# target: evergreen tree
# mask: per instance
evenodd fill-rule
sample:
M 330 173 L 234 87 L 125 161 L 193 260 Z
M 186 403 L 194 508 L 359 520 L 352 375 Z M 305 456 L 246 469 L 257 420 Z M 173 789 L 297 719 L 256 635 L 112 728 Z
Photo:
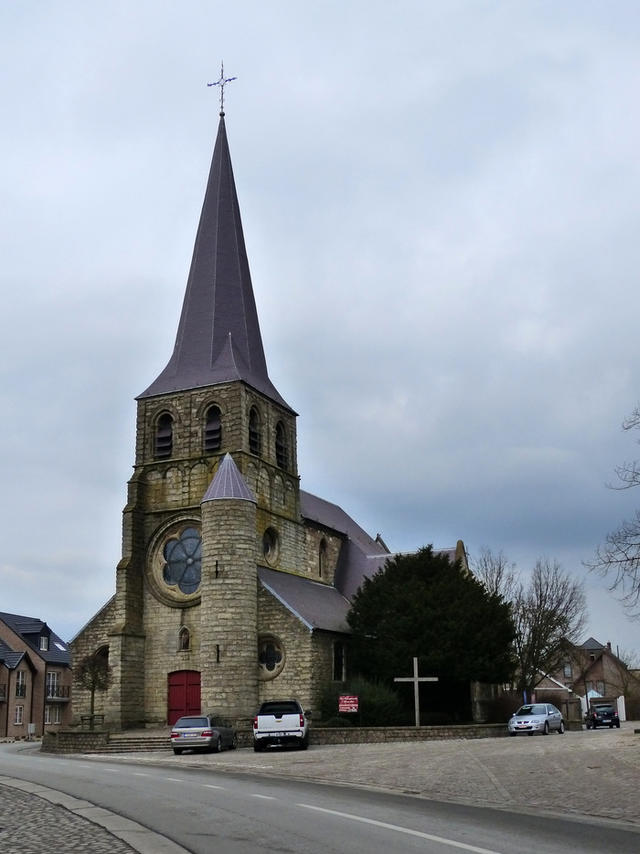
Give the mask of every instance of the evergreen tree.
M 393 685 L 394 676 L 409 675 L 413 656 L 419 657 L 421 675 L 438 676 L 447 683 L 476 681 L 495 683 L 509 681 L 514 669 L 512 646 L 514 627 L 509 606 L 498 593 L 491 593 L 458 561 L 451 563 L 445 555 L 434 554 L 430 545 L 415 553 L 391 557 L 382 569 L 365 581 L 355 596 L 347 620 L 354 634 L 351 655 L 352 670 L 366 677 Z

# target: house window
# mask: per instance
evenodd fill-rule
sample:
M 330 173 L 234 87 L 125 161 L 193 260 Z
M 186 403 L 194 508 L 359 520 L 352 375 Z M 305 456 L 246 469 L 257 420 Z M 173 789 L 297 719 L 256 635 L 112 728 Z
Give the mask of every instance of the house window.
M 319 547 L 318 556 L 318 573 L 319 577 L 323 577 L 326 568 L 327 546 L 326 540 L 323 538 L 320 543 Z
M 187 627 L 182 627 L 179 632 L 179 651 L 188 651 L 190 648 L 190 633 Z
M 26 673 L 22 670 L 18 670 L 16 676 L 16 697 L 26 697 Z
M 51 709 L 52 709 L 51 705 L 45 705 L 44 721 L 45 725 L 50 724 L 51 724 L 52 720 Z
M 61 710 L 58 704 L 51 704 L 45 705 L 45 709 L 44 724 L 59 724 L 61 721 Z
M 602 681 L 597 681 L 596 684 L 596 691 L 602 696 L 606 695 L 605 694 L 605 683 Z
M 15 708 L 15 715 L 14 724 L 19 725 L 23 725 L 23 717 L 24 707 L 21 705 L 17 705 Z
M 346 677 L 345 669 L 346 659 L 344 642 L 340 641 L 334 641 L 333 648 L 333 682 L 344 682 Z
M 277 466 L 282 469 L 286 469 L 288 466 L 288 453 L 285 428 L 282 422 L 278 422 L 276 429 L 275 446 Z
M 249 416 L 249 448 L 251 453 L 257 455 L 261 454 L 261 447 L 262 443 L 261 438 L 261 427 L 259 414 L 256 408 L 252 406 Z
M 571 679 L 572 677 L 572 667 L 571 662 L 568 661 L 564 663 L 563 670 L 563 674 L 565 679 Z
M 173 448 L 173 418 L 167 413 L 163 413 L 158 419 L 156 423 L 154 457 L 157 459 L 163 459 L 171 457 Z
M 44 635 L 42 635 L 41 637 L 40 635 L 39 649 L 42 651 L 48 651 L 49 647 L 49 640 L 48 636 Z
M 204 439 L 204 451 L 207 453 L 218 451 L 221 447 L 221 411 L 217 406 L 213 405 L 208 408 L 205 418 Z
M 58 672 L 52 671 L 46 673 L 46 697 L 59 697 L 58 686 Z

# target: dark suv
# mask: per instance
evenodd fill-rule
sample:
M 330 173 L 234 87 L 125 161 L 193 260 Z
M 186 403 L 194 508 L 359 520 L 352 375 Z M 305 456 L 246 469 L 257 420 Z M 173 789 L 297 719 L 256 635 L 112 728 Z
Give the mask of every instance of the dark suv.
M 587 714 L 586 719 L 587 729 L 595 729 L 599 726 L 620 727 L 620 722 L 618 714 L 613 705 L 609 704 L 593 705 Z

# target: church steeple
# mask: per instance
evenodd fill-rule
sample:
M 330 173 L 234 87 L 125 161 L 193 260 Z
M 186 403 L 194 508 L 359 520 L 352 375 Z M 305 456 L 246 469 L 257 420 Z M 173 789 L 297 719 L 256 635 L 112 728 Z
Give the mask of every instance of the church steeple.
M 243 381 L 272 400 L 290 409 L 271 382 L 268 375 L 253 292 L 223 114 L 221 114 L 215 146 L 178 329 L 173 353 L 167 365 L 157 378 L 138 398 L 143 398 L 239 380 Z

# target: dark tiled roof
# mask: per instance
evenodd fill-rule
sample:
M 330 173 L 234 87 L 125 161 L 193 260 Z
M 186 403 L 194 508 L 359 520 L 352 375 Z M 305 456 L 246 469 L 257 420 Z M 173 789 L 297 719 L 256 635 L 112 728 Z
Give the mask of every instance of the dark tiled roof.
M 6 643 L 0 640 L 0 663 L 3 663 L 9 669 L 15 669 L 19 664 L 25 654 L 24 652 L 16 652 L 9 647 Z
M 40 656 L 45 662 L 66 665 L 70 665 L 70 654 L 66 643 L 51 630 L 46 623 L 37 618 L 0 612 L 0 621 L 4 622 L 8 627 L 22 638 L 36 654 Z M 49 650 L 43 650 L 39 649 L 39 638 L 43 633 L 49 636 Z
M 587 650 L 597 651 L 601 651 L 605 649 L 605 646 L 592 637 L 589 637 L 585 642 L 580 645 L 580 648 Z
M 246 500 L 255 503 L 257 502 L 230 454 L 226 453 L 222 460 L 203 498 L 202 503 L 218 499 L 233 499 Z
M 271 382 L 268 376 L 249 268 L 224 120 L 221 116 L 199 225 L 173 354 L 168 364 L 154 382 L 141 394 L 141 398 L 238 380 L 242 380 L 271 399 L 290 409 Z
M 274 570 L 258 566 L 258 577 L 263 586 L 310 630 L 322 630 L 343 633 L 351 632 L 345 619 L 350 606 L 346 598 L 334 587 L 297 576 L 293 574 Z

